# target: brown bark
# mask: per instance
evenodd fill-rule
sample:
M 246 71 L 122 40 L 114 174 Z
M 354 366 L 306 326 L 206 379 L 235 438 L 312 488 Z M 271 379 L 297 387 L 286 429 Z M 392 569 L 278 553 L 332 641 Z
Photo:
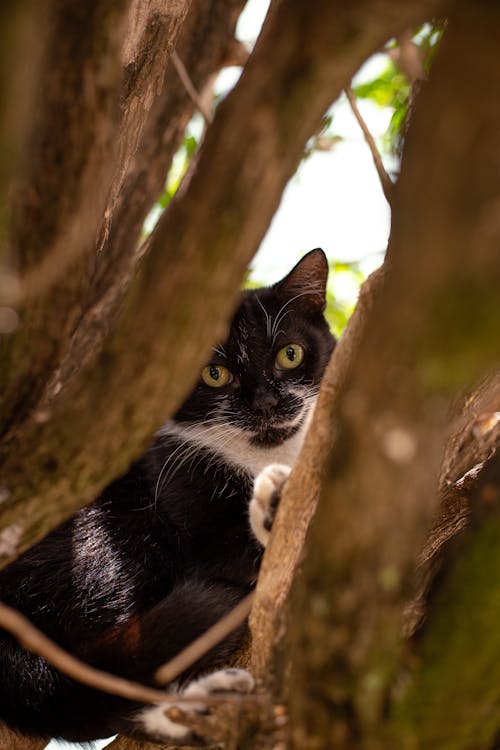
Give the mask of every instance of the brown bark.
M 43 750 L 48 743 L 44 740 L 23 737 L 12 731 L 4 725 L 0 723 L 0 750 Z
M 283 640 L 286 630 L 286 603 L 302 557 L 308 528 L 315 512 L 325 472 L 325 467 L 337 436 L 334 426 L 339 406 L 339 400 L 346 386 L 354 360 L 359 351 L 360 342 L 366 321 L 370 316 L 383 279 L 383 271 L 378 271 L 369 278 L 362 287 L 356 308 L 341 339 L 337 345 L 323 380 L 314 418 L 299 457 L 284 489 L 268 547 L 262 564 L 250 620 L 252 642 L 250 668 L 258 682 L 277 696 L 282 694 L 283 663 L 279 663 L 283 649 Z
M 497 583 L 500 572 L 499 548 L 500 542 L 500 435 L 497 429 L 495 449 L 473 478 L 469 476 L 456 495 L 457 515 L 453 525 L 447 524 L 452 533 L 438 548 L 439 573 L 426 597 L 427 618 L 407 652 L 406 687 L 394 695 L 384 737 L 421 748 L 452 747 L 457 750 L 492 750 L 497 746 L 500 721 L 499 702 L 500 650 L 497 636 L 500 605 L 497 593 Z M 461 523 L 464 509 L 467 517 L 466 524 Z M 450 508 L 448 496 L 445 503 Z
M 492 212 L 500 192 L 499 172 L 493 167 L 500 126 L 498 101 L 492 107 L 487 92 L 499 87 L 495 36 L 499 25 L 498 10 L 487 3 L 463 4 L 452 15 L 431 79 L 418 104 L 405 149 L 400 179 L 395 193 L 393 220 L 386 279 L 366 324 L 348 382 L 340 397 L 335 442 L 327 479 L 309 539 L 303 572 L 297 582 L 290 619 L 290 647 L 295 667 L 290 690 L 294 747 L 385 747 L 387 739 L 377 739 L 401 647 L 400 620 L 415 556 L 430 518 L 451 398 L 498 358 L 498 336 L 493 332 L 500 317 L 498 290 L 500 267 L 496 227 Z M 411 726 L 413 741 L 419 743 L 419 722 Z M 463 49 L 481 49 L 481 55 L 464 56 Z M 392 740 L 393 746 L 404 747 L 403 734 Z
M 497 371 L 486 378 L 480 385 L 466 396 L 463 407 L 452 423 L 441 469 L 438 493 L 439 502 L 437 511 L 419 557 L 415 578 L 415 588 L 404 614 L 404 632 L 407 637 L 412 636 L 425 622 L 427 617 L 429 592 L 442 568 L 448 545 L 470 524 L 472 510 L 469 496 L 471 492 L 477 493 L 479 488 L 484 482 L 484 476 L 490 464 L 498 461 L 498 453 L 500 446 L 500 373 Z
M 52 375 L 39 404 L 41 411 L 45 410 L 61 387 L 65 387 L 83 365 L 89 365 L 98 355 L 105 339 L 114 323 L 140 255 L 141 231 L 147 214 L 163 190 L 167 173 L 194 109 L 193 103 L 173 66 L 168 61 L 173 44 L 186 67 L 193 83 L 201 92 L 210 79 L 225 63 L 233 44 L 236 21 L 244 3 L 240 0 L 204 2 L 197 1 L 192 3 L 176 38 L 179 15 L 173 16 L 170 5 L 160 13 L 155 5 L 146 19 L 144 3 L 140 3 L 142 35 L 136 32 L 136 42 L 126 41 L 125 60 L 127 79 L 122 107 L 124 114 L 120 144 L 120 158 L 100 232 L 97 251 L 92 260 L 92 272 L 83 306 L 83 311 L 59 366 Z
M 114 204 L 133 163 L 138 144 L 149 121 L 148 114 L 162 88 L 169 57 L 188 6 L 187 0 L 175 3 L 156 2 L 133 4 L 130 10 L 129 30 L 122 49 L 123 69 L 119 53 L 123 34 L 112 15 L 109 19 L 114 47 L 108 51 L 100 40 L 106 32 L 98 13 L 96 25 L 81 30 L 79 16 L 65 18 L 62 31 L 57 25 L 45 45 L 51 50 L 61 32 L 69 36 L 68 49 L 64 46 L 49 73 L 54 103 L 44 114 L 45 120 L 31 136 L 31 150 L 40 150 L 45 158 L 36 174 L 34 165 L 25 178 L 27 195 L 36 195 L 36 215 L 33 219 L 22 205 L 23 228 L 39 216 L 54 215 L 63 229 L 43 224 L 37 225 L 37 241 L 47 256 L 45 264 L 35 266 L 34 271 L 24 279 L 21 294 L 35 297 L 33 315 L 24 307 L 23 324 L 18 337 L 12 336 L 9 349 L 19 353 L 9 368 L 13 391 L 21 382 L 30 399 L 22 398 L 23 410 L 13 409 L 13 422 L 21 422 L 29 406 L 43 414 L 54 392 L 60 390 L 67 378 L 98 350 L 97 333 L 109 330 L 113 298 L 129 279 L 140 227 L 134 233 L 126 222 L 128 244 L 98 242 L 96 251 L 97 233 L 108 234 Z M 79 79 L 67 81 L 60 71 L 72 66 L 64 58 L 80 43 L 86 90 L 93 81 L 97 90 L 93 96 L 81 96 Z M 39 332 L 46 322 L 38 312 L 42 305 L 40 294 L 47 307 L 48 292 L 66 326 L 61 336 L 60 322 L 52 306 L 49 314 L 58 321 L 58 336 L 45 328 L 42 339 Z M 28 368 L 20 355 L 29 349 L 37 353 L 40 337 L 51 356 L 50 360 L 42 362 L 43 372 L 39 371 L 32 357 Z M 48 187 L 50 180 L 65 186 L 60 192 L 71 205 L 71 216 L 65 217 L 65 205 L 57 206 Z M 111 136 L 96 153 L 84 151 L 93 148 L 89 130 L 99 132 L 99 126 Z M 82 164 L 95 159 L 95 175 L 78 173 L 73 162 L 73 151 L 81 154 Z M 109 227 L 106 231 L 96 223 L 93 229 L 85 212 L 96 203 L 96 192 L 98 196 L 95 219 Z M 83 253 L 87 256 L 73 269 L 74 285 L 69 284 L 64 270 Z M 93 45 L 103 58 L 94 63 L 96 70 L 92 78 L 93 59 L 87 60 L 86 53 Z M 55 106 L 65 107 L 68 111 L 54 129 L 50 119 L 59 114 Z M 108 109 L 103 108 L 100 100 L 106 101 L 99 88 L 105 84 L 110 86 Z M 71 95 L 79 96 L 80 107 L 71 112 Z M 107 289 L 103 289 L 103 279 L 98 270 L 107 267 Z M 81 207 L 70 196 L 78 191 L 83 197 Z M 90 189 L 86 179 L 95 179 L 100 190 Z M 115 77 L 110 79 L 108 56 L 115 67 Z M 148 195 L 143 209 L 144 215 L 155 196 Z M 66 171 L 70 174 L 67 197 L 65 190 Z M 53 153 L 56 149 L 60 156 L 54 165 Z M 58 279 L 64 278 L 63 294 Z M 121 269 L 127 259 L 126 275 Z M 123 2 L 124 17 L 128 9 Z M 24 201 L 22 190 L 18 202 Z M 65 221 L 72 225 L 64 230 Z M 69 138 L 67 120 L 71 123 Z M 24 247 L 28 239 L 21 238 Z M 78 38 L 72 41 L 71 32 Z M 45 150 L 38 145 L 41 139 Z
M 93 246 L 104 206 L 113 164 L 121 70 L 119 55 L 127 6 L 125 0 L 85 4 L 53 1 L 39 10 L 41 46 L 40 63 L 27 116 L 30 122 L 24 146 L 23 167 L 14 186 L 9 235 L 9 257 L 20 278 L 21 289 L 25 301 L 18 330 L 2 342 L 2 351 L 0 423 L 3 435 L 11 422 L 20 420 L 32 408 L 78 314 L 81 294 L 86 278 L 84 265 L 80 262 L 52 292 L 29 302 L 29 296 L 65 263 L 85 255 Z M 4 289 L 4 303 L 16 306 L 19 300 L 18 288 L 12 285 Z
M 9 187 L 19 165 L 28 119 L 26 111 L 27 102 L 31 99 L 34 80 L 34 73 L 38 66 L 40 49 L 38 27 L 39 11 L 31 0 L 5 0 L 0 9 L 0 149 L 2 156 L 0 162 L 0 300 L 13 281 L 8 269 L 10 259 L 8 255 L 7 236 L 8 213 L 7 208 Z

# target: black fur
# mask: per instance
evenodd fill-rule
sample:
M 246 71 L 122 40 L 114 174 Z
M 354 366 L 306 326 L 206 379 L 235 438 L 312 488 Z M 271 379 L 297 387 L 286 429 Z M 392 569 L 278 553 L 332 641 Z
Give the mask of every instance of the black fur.
M 327 265 L 322 250 L 309 253 L 282 281 L 271 287 L 245 292 L 233 320 L 227 341 L 215 349 L 211 364 L 222 365 L 232 373 L 232 381 L 221 388 L 212 388 L 200 380 L 173 420 L 160 432 L 150 450 L 122 477 L 107 487 L 96 501 L 78 513 L 0 573 L 0 599 L 22 612 L 59 644 L 98 667 L 151 684 L 153 672 L 228 611 L 254 586 L 263 549 L 248 529 L 248 506 L 253 481 L 252 470 L 226 456 L 236 434 L 247 438 L 249 451 L 264 457 L 283 446 L 302 428 L 304 400 L 316 392 L 334 343 L 323 316 Z M 11 636 L 0 630 L 0 717 L 24 733 L 82 741 L 133 730 L 133 711 L 138 707 L 76 684 L 49 666 L 42 658 L 22 650 Z M 182 676 L 184 680 L 199 672 L 223 665 L 242 641 L 243 627 Z M 303 363 L 295 369 L 278 370 L 275 365 L 276 352 L 290 343 L 300 344 L 305 351 Z M 204 439 L 192 433 L 192 429 L 201 429 Z

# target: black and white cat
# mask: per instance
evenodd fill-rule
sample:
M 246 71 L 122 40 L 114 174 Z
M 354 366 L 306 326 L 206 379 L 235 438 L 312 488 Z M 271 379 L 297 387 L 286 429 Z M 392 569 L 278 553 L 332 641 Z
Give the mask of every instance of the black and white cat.
M 0 599 L 21 611 L 56 642 L 95 666 L 152 685 L 153 672 L 228 612 L 254 585 L 273 518 L 273 500 L 301 446 L 334 341 L 323 316 L 328 265 L 322 250 L 309 252 L 284 279 L 270 287 L 244 291 L 226 342 L 216 347 L 195 388 L 172 420 L 163 426 L 149 451 L 122 477 L 107 487 L 96 501 L 80 511 L 0 573 Z M 142 706 L 78 685 L 48 665 L 44 659 L 23 650 L 10 635 L 0 630 L 0 718 L 26 734 L 80 741 L 106 737 L 118 732 L 159 740 L 187 740 L 188 729 L 166 718 L 163 706 Z M 198 697 L 214 690 L 251 691 L 253 680 L 246 670 L 223 669 L 243 638 L 243 626 L 189 669 L 172 689 Z

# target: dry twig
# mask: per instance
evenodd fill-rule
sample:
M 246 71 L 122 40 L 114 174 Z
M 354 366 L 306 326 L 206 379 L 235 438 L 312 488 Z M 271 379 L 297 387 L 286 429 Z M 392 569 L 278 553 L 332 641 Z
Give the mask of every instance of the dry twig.
M 392 196 L 394 185 L 385 169 L 374 139 L 363 118 L 358 108 L 355 95 L 350 87 L 346 87 L 345 92 L 351 107 L 353 113 L 362 131 L 371 153 L 381 184 L 382 189 L 385 197 L 391 207 Z
M 145 703 L 158 702 L 173 704 L 179 703 L 179 695 L 169 694 L 100 670 L 89 665 L 64 650 L 45 635 L 20 613 L 0 602 L 0 627 L 10 633 L 28 650 L 41 656 L 54 667 L 79 683 L 126 699 Z M 259 696 L 224 695 L 226 696 L 208 696 L 202 700 L 208 706 L 215 706 L 231 701 L 259 702 Z M 196 698 L 182 697 L 182 703 L 200 702 L 199 696 Z M 213 634 L 207 642 L 205 652 L 214 645 Z M 203 653 L 198 649 L 194 660 Z M 186 658 L 184 667 L 190 666 Z M 226 625 L 225 633 L 221 637 L 229 632 Z M 164 669 L 169 668 L 170 664 L 166 664 Z
M 165 685 L 172 681 L 187 668 L 193 664 L 238 627 L 249 615 L 254 597 L 254 592 L 251 592 L 228 613 L 168 662 L 158 669 L 155 675 L 155 681 L 161 685 Z
M 177 52 L 174 49 L 171 54 L 171 59 L 180 79 L 186 90 L 189 96 L 203 117 L 207 127 L 210 124 L 212 119 L 211 114 L 207 109 L 199 93 L 196 89 L 191 79 L 187 70 Z

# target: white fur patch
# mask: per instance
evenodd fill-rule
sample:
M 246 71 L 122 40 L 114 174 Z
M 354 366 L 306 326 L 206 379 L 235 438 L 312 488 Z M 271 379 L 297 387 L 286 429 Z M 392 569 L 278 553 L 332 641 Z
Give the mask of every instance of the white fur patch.
M 202 698 L 208 695 L 227 692 L 232 693 L 246 694 L 252 691 L 254 687 L 254 680 L 251 674 L 247 670 L 235 668 L 226 668 L 211 673 L 189 683 L 182 693 L 183 696 L 198 697 Z M 184 708 L 188 709 L 193 704 L 184 704 Z
M 189 728 L 168 718 L 165 713 L 171 704 L 165 704 L 159 703 L 144 708 L 135 715 L 135 719 L 144 731 L 153 739 L 176 740 L 180 740 L 186 738 L 190 733 Z
M 199 446 L 219 455 L 229 464 L 255 478 L 269 464 L 277 463 L 292 466 L 300 450 L 312 416 L 315 400 L 311 406 L 306 407 L 301 413 L 288 422 L 280 424 L 280 427 L 293 427 L 303 418 L 302 424 L 295 434 L 278 446 L 270 447 L 261 447 L 252 444 L 249 439 L 250 433 L 240 428 L 230 424 L 221 425 L 219 429 L 220 437 L 211 425 L 200 424 L 167 422 L 161 430 L 160 434 L 175 435 L 184 440 Z
M 247 670 L 228 668 L 213 672 L 189 683 L 185 689 L 179 692 L 179 701 L 174 704 L 154 704 L 139 711 L 135 716 L 142 729 L 153 739 L 157 741 L 183 740 L 187 738 L 191 731 L 187 726 L 173 721 L 166 716 L 165 712 L 174 705 L 185 711 L 203 712 L 207 709 L 202 699 L 212 694 L 229 693 L 247 694 L 254 689 L 254 680 L 252 676 Z M 193 698 L 200 698 L 200 703 L 182 702 L 182 696 Z
M 269 464 L 257 477 L 254 484 L 252 496 L 249 507 L 250 526 L 257 540 L 265 547 L 267 546 L 271 527 L 275 511 L 273 505 L 276 495 L 280 493 L 283 486 L 291 471 L 289 466 L 281 464 Z

